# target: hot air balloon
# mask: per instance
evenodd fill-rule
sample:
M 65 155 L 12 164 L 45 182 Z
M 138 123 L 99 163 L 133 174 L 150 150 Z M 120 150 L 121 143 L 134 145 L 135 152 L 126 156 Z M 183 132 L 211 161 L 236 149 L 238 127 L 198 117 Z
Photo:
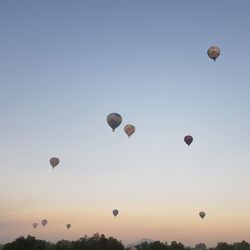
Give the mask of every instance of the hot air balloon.
M 45 219 L 44 218 L 41 222 L 42 226 L 47 226 L 45 225 L 49 222 Z
M 193 141 L 193 137 L 190 135 L 188 135 L 184 137 L 184 141 L 189 147 L 190 145 Z
M 72 224 L 66 224 L 67 229 L 70 229 L 71 225 Z
M 121 124 L 122 120 L 121 114 L 120 116 L 118 113 L 112 113 L 108 115 L 107 118 L 107 122 L 112 129 L 113 131 Z
M 118 215 L 119 211 L 116 209 L 114 209 L 113 212 L 112 212 L 115 217 Z
M 213 47 L 210 47 L 207 51 L 208 56 L 215 61 L 219 56 L 220 54 L 220 48 L 216 46 L 211 46 Z
M 53 157 L 50 159 L 50 163 L 53 168 L 55 168 L 60 162 L 59 158 L 55 157 Z
M 203 212 L 199 212 L 199 216 L 203 219 L 205 216 L 206 215 L 205 212 L 201 211 Z
M 130 138 L 130 137 L 135 131 L 135 127 L 133 125 L 129 124 L 127 124 L 124 128 L 125 133 L 127 134 L 129 138 Z
M 33 223 L 33 228 L 35 229 L 38 225 L 38 223 Z

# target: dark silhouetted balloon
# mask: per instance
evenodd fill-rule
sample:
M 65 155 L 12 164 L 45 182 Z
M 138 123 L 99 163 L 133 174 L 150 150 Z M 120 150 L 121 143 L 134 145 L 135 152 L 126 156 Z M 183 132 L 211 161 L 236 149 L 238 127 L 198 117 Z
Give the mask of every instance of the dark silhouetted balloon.
M 216 46 L 213 46 L 209 48 L 207 52 L 208 56 L 215 61 L 219 56 L 220 54 L 220 48 Z
M 41 222 L 42 226 L 46 226 L 48 222 L 46 219 L 43 219 Z
M 193 137 L 190 135 L 188 135 L 184 137 L 184 141 L 189 147 L 190 145 L 193 141 Z
M 118 215 L 119 211 L 116 209 L 114 209 L 113 212 L 112 212 L 115 217 Z
M 203 219 L 205 216 L 206 215 L 205 212 L 201 211 L 200 213 L 199 211 L 199 216 Z
M 71 225 L 72 224 L 66 224 L 67 229 L 70 229 Z
M 53 168 L 55 168 L 60 162 L 59 158 L 55 157 L 53 157 L 50 159 L 50 163 Z
M 33 223 L 33 227 L 34 229 L 37 228 L 38 224 L 39 223 Z
M 107 118 L 107 122 L 112 129 L 113 131 L 121 124 L 122 120 L 122 118 L 120 114 L 116 113 L 112 113 L 108 115 Z

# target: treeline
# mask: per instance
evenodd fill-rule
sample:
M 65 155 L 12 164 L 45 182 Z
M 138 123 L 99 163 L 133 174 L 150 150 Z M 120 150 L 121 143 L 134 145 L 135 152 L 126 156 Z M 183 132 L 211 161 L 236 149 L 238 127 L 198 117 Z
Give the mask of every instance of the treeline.
M 112 237 L 107 238 L 103 235 L 99 235 L 98 233 L 90 237 L 85 236 L 76 241 L 61 240 L 56 243 L 52 243 L 42 240 L 37 239 L 34 237 L 29 235 L 27 238 L 21 237 L 18 238 L 12 242 L 5 244 L 2 248 L 2 250 L 124 250 L 125 248 L 121 242 Z
M 150 243 L 146 242 L 143 242 L 135 246 L 125 248 L 125 246 L 119 241 L 112 237 L 107 238 L 103 235 L 99 235 L 98 233 L 90 237 L 85 236 L 76 241 L 72 241 L 62 240 L 56 243 L 52 243 L 42 240 L 37 239 L 30 235 L 25 238 L 24 237 L 20 237 L 13 241 L 4 245 L 0 245 L 0 250 L 250 250 L 250 244 L 244 241 L 237 243 L 230 244 L 222 242 L 218 243 L 216 247 L 207 249 L 205 244 L 198 244 L 195 248 L 185 247 L 182 243 L 178 243 L 174 241 L 169 244 L 167 242 L 163 243 L 159 241 L 155 241 Z
M 165 243 L 163 243 L 159 241 L 154 241 L 156 242 L 149 243 L 145 242 L 138 245 L 133 249 L 131 248 L 132 249 L 127 248 L 127 250 L 250 250 L 250 245 L 248 242 L 244 241 L 236 243 L 230 244 L 223 242 L 219 242 L 216 247 L 211 248 L 207 248 L 205 244 L 197 244 L 194 249 L 190 247 L 185 247 L 182 243 L 178 243 L 175 241 L 171 242 L 171 244 Z

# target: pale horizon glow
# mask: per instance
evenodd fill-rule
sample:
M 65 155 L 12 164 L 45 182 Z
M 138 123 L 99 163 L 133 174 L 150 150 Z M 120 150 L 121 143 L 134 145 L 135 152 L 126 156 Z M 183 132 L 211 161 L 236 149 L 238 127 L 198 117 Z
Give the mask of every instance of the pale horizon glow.
M 176 240 L 190 246 L 202 242 L 214 247 L 218 241 L 234 242 L 245 240 L 250 242 L 250 192 L 250 160 L 249 156 L 250 140 L 250 97 L 250 75 L 249 66 L 250 44 L 249 16 L 250 2 L 246 0 L 236 1 L 227 0 L 203 2 L 197 1 L 151 1 L 147 0 L 129 1 L 98 0 L 74 1 L 13 1 L 0 1 L 0 28 L 1 32 L 0 51 L 0 134 L 0 199 L 0 244 L 30 234 L 45 240 L 56 241 L 62 239 L 75 240 L 85 235 L 91 236 L 97 232 L 108 237 L 112 236 L 127 244 L 146 238 L 170 242 Z M 106 122 L 107 115 L 113 112 L 122 114 L 123 123 L 113 132 Z M 214 45 L 221 47 L 221 56 L 214 62 L 207 57 L 207 49 Z M 123 129 L 127 123 L 135 125 L 136 131 L 129 140 Z M 184 144 L 183 137 L 190 133 L 195 139 L 189 148 Z M 54 170 L 48 160 L 54 156 L 59 157 L 61 162 Z M 111 212 L 116 207 L 121 212 L 115 219 Z M 48 225 L 42 229 L 40 221 L 48 218 Z M 201 221 L 199 211 L 206 211 L 206 217 Z M 40 225 L 34 230 L 32 225 L 35 221 Z M 66 229 L 67 222 L 72 224 L 71 230 Z

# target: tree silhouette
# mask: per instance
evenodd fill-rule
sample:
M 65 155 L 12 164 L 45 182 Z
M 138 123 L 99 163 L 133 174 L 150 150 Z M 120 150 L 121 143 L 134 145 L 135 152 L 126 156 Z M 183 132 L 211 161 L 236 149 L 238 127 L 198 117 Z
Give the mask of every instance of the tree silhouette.
M 92 237 L 84 236 L 76 241 L 61 240 L 54 244 L 46 241 L 37 239 L 33 236 L 28 235 L 26 238 L 22 236 L 9 243 L 5 244 L 4 246 L 0 245 L 0 250 L 125 250 L 125 249 L 122 243 L 116 239 L 112 237 L 106 238 L 105 235 L 96 233 Z M 163 243 L 159 241 L 155 241 L 150 243 L 143 242 L 135 246 L 131 246 L 130 248 L 127 248 L 127 250 L 131 249 L 142 250 L 190 250 L 190 247 L 185 247 L 181 242 L 172 241 L 170 245 L 167 244 L 167 242 Z M 238 243 L 229 244 L 225 242 L 219 242 L 215 248 L 210 248 L 207 250 L 250 250 L 250 245 L 247 241 L 237 242 Z M 201 243 L 197 244 L 194 250 L 206 249 L 205 244 Z

